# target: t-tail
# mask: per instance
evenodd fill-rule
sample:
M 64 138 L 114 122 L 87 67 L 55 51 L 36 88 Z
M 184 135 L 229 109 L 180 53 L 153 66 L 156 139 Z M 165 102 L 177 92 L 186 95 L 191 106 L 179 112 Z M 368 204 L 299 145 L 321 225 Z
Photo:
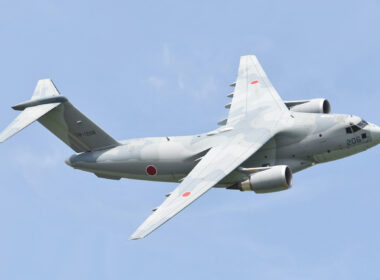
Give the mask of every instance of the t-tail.
M 35 121 L 39 121 L 44 126 L 70 147 L 77 153 L 99 150 L 110 148 L 120 145 L 119 143 L 78 110 L 69 102 L 67 98 L 60 94 L 53 83 L 51 79 L 44 79 L 38 81 L 37 85 L 30 100 L 11 107 L 15 110 L 22 111 L 16 118 L 0 135 L 0 142 L 3 142 L 17 133 Z

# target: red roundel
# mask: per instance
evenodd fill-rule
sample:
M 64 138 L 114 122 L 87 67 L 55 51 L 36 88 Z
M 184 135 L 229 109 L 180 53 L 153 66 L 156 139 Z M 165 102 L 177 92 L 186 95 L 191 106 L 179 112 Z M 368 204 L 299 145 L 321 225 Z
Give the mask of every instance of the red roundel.
M 256 80 L 251 82 L 252 85 L 258 83 L 260 81 Z
M 186 192 L 182 194 L 183 197 L 187 197 L 191 195 L 191 192 Z
M 146 167 L 146 173 L 151 176 L 153 176 L 157 174 L 157 170 L 154 166 L 150 165 Z

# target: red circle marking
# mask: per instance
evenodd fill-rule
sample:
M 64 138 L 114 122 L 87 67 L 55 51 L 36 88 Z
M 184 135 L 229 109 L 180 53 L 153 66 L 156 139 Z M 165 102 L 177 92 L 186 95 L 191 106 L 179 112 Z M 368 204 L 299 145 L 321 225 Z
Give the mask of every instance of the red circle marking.
M 191 195 L 191 192 L 186 192 L 182 194 L 183 197 L 187 197 Z
M 258 83 L 260 81 L 256 80 L 251 82 L 252 85 Z
M 150 165 L 146 167 L 146 173 L 151 176 L 153 176 L 157 174 L 157 170 L 154 166 Z

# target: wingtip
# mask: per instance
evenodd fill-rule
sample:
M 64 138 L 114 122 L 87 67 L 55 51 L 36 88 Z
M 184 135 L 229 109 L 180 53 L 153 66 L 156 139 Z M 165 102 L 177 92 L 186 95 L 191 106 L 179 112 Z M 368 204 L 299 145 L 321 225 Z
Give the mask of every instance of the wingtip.
M 252 54 L 248 54 L 240 56 L 243 58 L 256 57 L 256 55 Z
M 139 236 L 131 235 L 133 236 L 130 236 L 129 240 L 137 240 L 142 239 L 145 237 Z
M 46 78 L 44 78 L 37 80 L 42 82 L 45 81 L 52 81 L 52 79 L 48 77 Z
M 143 239 L 146 235 L 146 234 L 144 235 L 141 231 L 140 233 L 137 229 L 129 238 L 129 240 L 136 240 Z

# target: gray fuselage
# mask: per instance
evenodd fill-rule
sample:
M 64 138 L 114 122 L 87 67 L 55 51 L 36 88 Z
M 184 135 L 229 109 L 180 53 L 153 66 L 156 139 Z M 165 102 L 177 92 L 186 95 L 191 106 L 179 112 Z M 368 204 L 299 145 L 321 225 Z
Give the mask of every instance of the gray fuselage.
M 380 129 L 375 125 L 363 122 L 361 118 L 350 115 L 302 113 L 293 112 L 286 128 L 281 132 L 277 134 L 258 151 L 239 167 L 248 168 L 281 165 L 288 165 L 294 173 L 319 163 L 335 160 L 361 152 L 380 143 Z M 188 136 L 140 138 L 121 141 L 122 145 L 110 149 L 77 154 L 70 157 L 66 163 L 74 168 L 94 173 L 100 177 L 111 179 L 125 178 L 156 181 L 179 182 L 187 175 L 207 152 L 212 147 L 228 135 L 233 128 L 225 127 L 203 134 Z M 216 187 L 228 187 L 247 178 L 247 174 L 236 169 L 221 181 Z

